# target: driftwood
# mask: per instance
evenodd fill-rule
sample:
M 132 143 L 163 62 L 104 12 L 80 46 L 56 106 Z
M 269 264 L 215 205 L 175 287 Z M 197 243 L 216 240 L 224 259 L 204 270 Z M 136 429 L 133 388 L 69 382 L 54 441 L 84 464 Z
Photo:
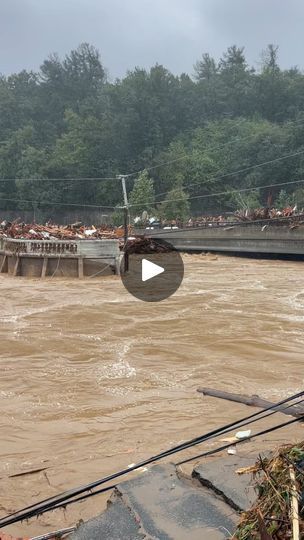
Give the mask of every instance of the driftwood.
M 245 405 L 260 408 L 265 408 L 270 407 L 276 404 L 262 398 L 257 395 L 248 396 L 240 394 L 236 394 L 224 391 L 208 388 L 198 388 L 198 392 L 204 395 L 234 402 L 245 404 Z M 294 405 L 289 406 L 289 403 L 274 407 L 274 409 L 283 413 L 287 415 L 296 417 L 300 417 L 304 415 L 304 406 L 300 406 Z
M 293 540 L 300 540 L 300 536 L 299 513 L 299 495 L 296 480 L 295 470 L 292 464 L 290 464 L 289 469 L 290 473 L 290 477 L 292 485 L 291 498 L 291 511 L 293 530 Z

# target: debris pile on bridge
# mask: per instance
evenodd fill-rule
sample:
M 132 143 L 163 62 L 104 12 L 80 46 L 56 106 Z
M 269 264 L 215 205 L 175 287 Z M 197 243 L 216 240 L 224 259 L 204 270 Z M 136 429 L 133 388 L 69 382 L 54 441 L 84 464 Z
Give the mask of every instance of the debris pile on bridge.
M 282 447 L 276 454 L 269 458 L 260 459 L 253 467 L 236 471 L 240 474 L 253 473 L 256 478 L 256 488 L 259 497 L 253 508 L 243 514 L 241 521 L 233 538 L 237 540 L 246 540 L 261 539 L 265 540 L 278 539 L 283 540 L 304 538 L 304 442 L 299 444 Z
M 194 218 L 190 218 L 186 224 L 186 227 L 200 227 L 207 226 L 210 224 L 225 224 L 228 222 L 228 218 L 221 215 L 217 216 L 213 216 L 207 215 L 206 216 L 202 216 Z
M 104 225 L 97 227 L 93 225 L 88 228 L 79 222 L 65 226 L 48 223 L 44 225 L 35 223 L 28 224 L 17 221 L 12 222 L 2 221 L 0 224 L 0 237 L 9 239 L 50 241 L 53 240 L 66 240 L 70 241 L 77 240 L 117 239 L 121 250 L 124 250 L 124 228 L 120 227 L 112 228 Z M 164 242 L 158 241 L 152 238 L 129 236 L 127 247 L 128 254 L 138 254 L 165 253 L 173 249 Z M 133 233 L 129 228 L 129 235 Z
M 19 239 L 42 240 L 63 240 L 92 239 L 100 239 L 104 238 L 113 239 L 120 239 L 124 233 L 123 227 L 113 228 L 104 225 L 97 227 L 93 225 L 89 227 L 85 226 L 80 222 L 65 226 L 49 223 L 43 225 L 35 223 L 27 224 L 19 221 L 9 222 L 4 220 L 0 224 L 0 237 Z
M 162 242 L 152 238 L 146 238 L 141 236 L 139 237 L 134 237 L 129 239 L 126 246 L 126 250 L 128 254 L 141 254 L 162 253 L 166 253 L 170 252 L 174 248 L 165 242 Z
M 235 221 L 244 222 L 270 220 L 277 220 L 279 223 L 281 219 L 293 218 L 297 219 L 304 218 L 303 212 L 299 213 L 296 206 L 292 207 L 289 206 L 281 210 L 274 208 L 262 208 L 239 210 L 233 213 L 226 213 L 222 215 L 208 215 L 192 218 L 190 218 L 184 226 L 189 227 L 203 227 L 216 225 L 223 226 Z
M 263 208 L 239 210 L 233 214 L 238 220 L 245 221 L 249 221 L 269 219 L 282 218 L 287 218 L 291 217 L 298 216 L 297 207 L 288 206 L 280 210 L 273 208 Z

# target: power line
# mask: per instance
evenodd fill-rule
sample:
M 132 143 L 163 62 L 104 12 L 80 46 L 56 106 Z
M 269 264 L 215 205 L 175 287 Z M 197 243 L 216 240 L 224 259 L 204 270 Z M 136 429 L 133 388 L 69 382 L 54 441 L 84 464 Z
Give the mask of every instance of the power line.
M 258 416 L 269 409 L 265 409 L 254 414 L 258 417 L 256 419 L 251 421 L 237 422 L 237 427 L 237 429 L 256 422 L 264 419 L 277 413 L 277 412 L 282 413 L 286 412 L 290 408 L 298 405 L 304 402 L 304 399 L 300 399 L 294 403 L 278 410 L 272 409 L 268 413 L 260 417 Z M 82 501 L 88 498 L 105 492 L 113 489 L 117 486 L 114 484 L 101 489 L 94 492 L 91 492 L 85 495 L 69 501 L 65 504 L 60 504 L 56 505 L 51 509 L 56 509 L 68 506 L 67 505 Z M 217 436 L 221 435 L 222 436 L 232 431 L 232 429 L 236 429 L 233 425 L 232 427 L 219 431 Z M 270 432 L 283 426 L 282 425 L 277 427 L 267 429 L 267 432 Z M 291 421 L 291 422 L 295 422 L 303 420 L 304 416 Z M 261 434 L 259 433 L 247 438 L 247 440 L 255 437 Z M 214 438 L 211 436 L 205 438 L 203 442 L 207 441 L 209 439 Z M 213 451 L 212 450 L 208 452 L 207 451 L 206 455 L 212 455 Z M 176 463 L 176 466 L 182 465 L 185 461 Z M 231 446 L 230 442 L 225 448 L 220 449 L 225 449 Z M 214 452 L 215 454 L 221 450 L 215 449 Z M 238 444 L 244 441 L 240 440 L 234 444 Z M 183 450 L 188 447 L 185 442 L 185 448 L 181 449 Z M 190 458 L 189 461 L 197 458 Z
M 202 198 L 210 198 L 225 195 L 229 195 L 235 193 L 240 193 L 249 191 L 253 191 L 272 187 L 289 185 L 304 182 L 304 179 L 295 181 L 278 183 L 276 184 L 271 184 L 260 186 L 241 189 L 235 190 L 237 189 L 220 192 L 189 197 L 187 197 L 187 200 L 190 200 Z M 166 199 L 161 201 L 156 201 L 157 205 L 165 202 L 171 202 L 173 199 Z M 176 201 L 184 200 L 184 197 L 179 199 L 174 199 Z M 131 203 L 130 207 L 139 206 L 143 205 L 132 205 Z
M 12 182 L 16 181 L 27 182 L 37 182 L 41 181 L 46 182 L 61 182 L 68 181 L 72 183 L 86 181 L 107 181 L 120 180 L 122 175 L 117 175 L 112 177 L 73 177 L 49 178 L 45 177 L 29 178 L 0 178 L 0 182 Z M 191 157 L 191 153 L 188 153 L 172 160 L 171 160 L 145 168 L 129 174 L 123 175 L 126 179 L 139 174 L 145 171 L 149 171 L 178 162 Z M 245 141 L 255 137 L 257 133 L 253 133 L 245 137 L 238 137 L 220 145 L 204 149 L 200 155 L 204 155 L 205 153 L 221 149 L 225 147 L 240 141 Z M 288 125 L 300 125 L 304 124 L 302 119 L 292 122 L 287 122 Z M 243 123 L 243 120 L 233 126 L 233 128 L 237 127 Z M 210 179 L 222 178 L 227 175 L 223 175 L 218 177 L 210 177 Z M 187 187 L 195 186 L 197 184 L 191 184 Z M 168 192 L 164 192 L 157 195 L 160 196 Z
M 150 171 L 165 166 L 170 165 L 188 158 L 192 155 L 188 153 L 178 158 L 157 164 L 153 166 L 142 169 L 135 172 L 124 175 L 126 178 L 130 178 L 130 177 L 139 175 L 145 171 Z M 246 137 L 239 137 L 221 145 L 204 149 L 203 155 L 208 152 L 220 149 L 231 144 L 235 143 L 239 141 L 244 141 L 252 138 L 256 136 L 256 133 L 252 133 L 252 134 Z M 303 125 L 303 119 L 300 119 L 293 122 L 286 122 L 285 125 L 293 125 L 297 126 L 299 125 Z M 233 128 L 240 126 L 243 122 L 244 123 L 242 119 L 239 123 L 233 125 Z M 198 127 L 193 130 L 202 129 Z
M 214 430 L 178 445 L 127 468 L 98 480 L 87 485 L 72 489 L 29 506 L 0 519 L 0 527 L 14 523 L 46 512 L 66 505 L 76 500 L 73 498 L 118 478 L 149 464 L 206 441 L 229 431 L 236 429 L 254 421 L 258 421 L 271 415 L 279 412 L 278 407 L 289 402 L 302 397 L 304 393 L 304 390 L 292 396 L 241 419 L 230 423 Z M 304 417 L 300 417 L 289 422 L 290 424 L 303 419 Z M 104 492 L 113 486 L 109 486 L 103 490 Z M 288 423 L 274 428 L 277 429 Z M 264 417 L 262 413 L 267 413 Z M 300 402 L 304 401 L 301 398 Z M 286 409 L 290 408 L 287 405 Z
M 235 193 L 240 193 L 250 191 L 254 191 L 268 188 L 273 187 L 277 187 L 295 184 L 304 182 L 304 178 L 300 180 L 297 180 L 289 182 L 285 182 L 274 184 L 270 184 L 266 185 L 247 188 L 240 189 L 228 190 L 221 192 L 216 192 L 202 195 L 187 197 L 187 200 L 191 200 L 205 198 L 210 198 L 219 196 L 228 195 Z M 156 201 L 156 204 L 166 203 L 167 202 L 171 202 L 172 200 L 177 201 L 186 200 L 183 198 L 176 198 L 172 199 L 167 199 L 160 201 Z M 141 206 L 143 204 L 130 204 L 130 207 Z M 149 205 L 149 202 L 144 203 Z
M 232 172 L 217 176 L 212 176 L 207 179 L 208 181 L 213 180 L 219 180 L 230 176 L 234 176 L 250 170 L 271 164 L 276 162 L 279 161 L 300 155 L 304 153 L 304 150 L 301 150 L 301 151 L 285 156 L 280 157 L 264 162 L 241 169 Z M 186 185 L 185 188 L 186 189 L 199 185 L 199 186 L 203 187 L 205 186 L 202 186 L 201 182 L 197 182 L 193 184 Z M 156 197 L 158 197 L 164 195 L 168 193 L 168 191 L 157 194 Z
M 50 510 L 65 508 L 69 505 L 78 502 L 80 502 L 86 499 L 106 492 L 115 489 L 117 484 L 114 484 L 93 492 L 88 493 L 80 497 L 71 500 L 65 503 L 54 505 Z M 304 416 L 276 425 L 278 426 L 273 426 L 250 436 L 245 440 L 251 440 L 263 435 L 267 434 L 287 426 L 294 423 L 304 420 Z M 231 446 L 231 442 L 220 447 L 214 449 L 189 458 L 182 461 L 176 463 L 175 465 L 180 466 L 184 464 L 200 458 L 210 456 L 218 453 L 229 448 Z M 240 439 L 234 443 L 235 445 L 243 443 L 245 441 Z M 275 413 L 277 411 L 273 411 L 271 414 L 265 415 L 262 419 Z M 231 430 L 221 432 L 221 436 L 222 435 Z M 296 404 L 304 402 L 303 399 L 296 403 Z M 284 408 L 281 412 L 289 408 L 290 406 Z
M 304 421 L 304 416 L 303 416 L 288 421 L 261 431 L 257 433 L 246 438 L 246 440 L 251 440 L 263 435 L 265 435 L 272 432 L 282 428 L 300 421 Z M 231 446 L 231 442 L 227 444 L 217 448 L 197 455 L 181 461 L 176 464 L 178 466 L 185 464 L 197 459 L 208 456 L 213 455 L 227 449 Z M 244 441 L 239 440 L 234 443 L 235 445 L 239 444 Z
M 116 177 L 78 177 L 72 178 L 74 177 L 52 178 L 38 177 L 36 178 L 0 178 L 0 183 L 3 182 L 38 182 L 38 181 L 45 182 L 60 182 L 69 181 L 73 182 L 92 181 L 107 181 L 118 180 L 118 178 Z
M 54 504 L 51 503 L 43 509 L 29 511 L 26 517 L 28 519 L 31 517 L 42 514 L 46 512 L 61 508 L 65 508 L 71 504 L 82 501 L 90 497 L 106 492 L 115 488 L 117 484 L 113 484 L 106 487 L 79 497 L 73 498 L 73 496 L 68 498 L 70 499 L 59 502 L 54 501 Z M 299 416 L 299 417 L 275 426 L 273 426 L 250 437 L 247 439 L 252 439 L 257 437 L 277 430 L 288 425 L 304 420 L 304 416 Z M 229 447 L 232 444 L 228 444 L 223 446 L 191 458 L 183 461 L 176 464 L 177 466 L 197 458 L 199 457 L 203 457 L 215 454 Z M 204 441 L 203 440 L 191 445 L 187 445 L 176 451 L 169 453 L 165 453 L 160 457 L 165 457 L 185 449 L 189 447 Z M 16 518 L 11 519 L 6 525 L 20 521 L 25 517 L 16 516 Z M 222 435 L 232 430 L 230 428 L 229 430 L 219 431 L 218 435 Z M 281 411 L 274 411 L 260 418 L 261 419 Z M 124 474 L 131 472 L 134 468 L 129 468 L 124 471 Z M 240 424 L 236 422 L 238 427 L 242 427 L 242 425 L 246 425 L 251 422 Z M 89 490 L 82 487 L 82 493 Z M 291 406 L 286 406 L 281 412 L 289 408 Z M 146 460 L 145 464 L 150 464 L 151 461 Z M 255 414 L 258 415 L 265 411 L 261 411 Z M 243 441 L 239 441 L 234 444 L 240 444 Z M 296 403 L 303 403 L 303 399 Z M 135 467 L 139 469 L 139 464 Z M 153 462 L 157 460 L 152 458 Z M 52 501 L 54 497 L 48 500 Z M 32 508 L 36 505 L 31 505 L 33 506 L 28 508 Z M 17 514 L 11 514 L 12 517 Z
M 301 151 L 291 154 L 273 159 L 262 163 L 247 167 L 231 173 L 226 173 L 222 175 L 208 178 L 208 182 L 210 180 L 217 180 L 243 173 L 243 172 L 247 172 L 250 170 L 264 166 L 293 157 L 300 155 L 304 153 L 304 150 L 301 150 Z M 197 185 L 202 185 L 199 183 L 195 183 L 186 186 L 186 189 L 193 187 Z
M 75 203 L 64 203 L 56 202 L 48 201 L 50 202 L 44 201 L 38 201 L 23 199 L 3 198 L 1 195 L 0 200 L 1 201 L 6 201 L 23 203 L 27 203 L 39 206 L 43 205 L 48 206 L 61 206 L 85 208 L 108 209 L 114 210 L 117 207 L 111 206 L 95 205 L 91 204 Z
M 304 182 L 304 179 L 303 179 L 295 181 L 278 183 L 276 184 L 271 184 L 260 186 L 248 188 L 244 188 L 239 190 L 236 190 L 236 189 L 218 193 L 208 194 L 200 196 L 194 196 L 188 198 L 191 200 L 210 196 L 211 197 L 228 194 L 239 193 L 250 191 L 252 191 L 269 188 L 274 187 L 278 187 L 295 184 Z
M 49 178 L 45 177 L 29 178 L 0 178 L 0 182 L 26 181 L 27 182 L 45 181 L 56 182 L 61 182 L 67 180 L 74 182 L 89 181 L 104 181 L 119 180 L 121 176 L 117 176 L 110 177 L 73 177 Z M 191 157 L 190 152 L 184 155 L 174 159 L 170 160 L 148 167 L 129 174 L 123 175 L 126 179 L 137 175 L 145 171 L 149 171 L 178 162 Z M 220 145 L 204 149 L 202 153 L 204 153 L 220 149 L 240 141 L 245 141 L 255 137 L 257 133 L 253 133 L 245 137 L 238 137 Z M 300 119 L 292 122 L 285 122 L 286 125 L 302 125 L 304 120 Z M 241 119 L 240 122 L 236 123 L 232 126 L 234 129 L 244 123 L 244 119 Z M 192 133 L 198 129 L 203 129 L 198 127 L 191 130 Z
M 294 181 L 247 188 L 236 190 L 232 190 L 221 192 L 202 195 L 189 197 L 186 199 L 191 200 L 199 198 L 207 198 L 235 193 L 239 193 L 249 191 L 253 191 L 266 188 L 278 186 L 283 186 L 303 182 L 303 180 L 297 180 L 299 181 Z M 95 205 L 71 203 L 47 202 L 20 199 L 6 198 L 1 197 L 1 200 L 6 201 L 13 202 L 28 203 L 40 205 L 59 206 L 65 206 L 88 207 L 92 208 L 115 209 L 115 206 L 109 206 Z M 284 160 L 304 153 L 304 150 L 298 152 L 255 165 L 216 177 L 211 177 L 207 180 L 218 180 L 229 176 L 233 176 L 249 170 L 255 168 L 261 167 L 275 162 Z M 154 201 L 158 204 L 171 201 L 171 199 L 166 199 L 161 201 Z M 129 204 L 129 207 L 143 206 L 141 204 Z M 64 186 L 64 189 L 68 189 L 73 186 L 71 184 Z M 198 184 L 190 184 L 186 188 L 192 187 Z M 157 195 L 158 197 L 169 192 L 165 192 Z M 174 201 L 185 200 L 183 199 L 174 199 Z M 150 201 L 146 201 L 147 205 Z
M 194 230 L 200 230 L 203 228 L 208 228 L 209 223 L 213 227 L 232 227 L 236 226 L 240 227 L 244 227 L 252 225 L 260 225 L 258 224 L 266 225 L 280 221 L 287 222 L 295 217 L 301 219 L 301 223 L 303 222 L 302 219 L 304 216 L 304 214 L 302 213 L 295 216 L 284 216 L 256 219 L 250 219 L 242 221 L 230 221 L 225 223 L 220 223 L 212 221 L 205 221 L 204 225 L 192 226 L 188 226 L 184 228 L 178 229 L 178 234 L 188 232 Z M 173 233 L 177 233 L 177 229 L 168 229 L 159 229 L 157 233 L 157 237 L 162 236 L 167 236 Z
M 304 182 L 304 179 L 287 182 L 284 182 L 253 187 L 240 189 L 228 190 L 220 192 L 216 192 L 202 195 L 187 197 L 187 200 L 192 200 L 197 199 L 208 198 L 246 192 L 269 188 L 272 187 L 279 187 L 296 184 Z M 76 203 L 63 203 L 57 202 L 37 201 L 25 199 L 5 198 L 1 197 L 1 201 L 15 202 L 31 204 L 39 206 L 41 205 L 48 206 L 68 206 L 83 208 L 89 208 L 106 209 L 115 210 L 118 206 L 109 206 L 88 204 Z M 166 202 L 170 202 L 174 199 L 165 199 L 160 201 L 156 201 L 157 205 Z M 129 204 L 129 208 L 132 207 L 142 206 L 142 202 L 141 204 Z M 183 198 L 178 198 L 173 201 L 180 201 L 185 199 Z M 149 204 L 149 201 L 146 201 L 146 204 Z

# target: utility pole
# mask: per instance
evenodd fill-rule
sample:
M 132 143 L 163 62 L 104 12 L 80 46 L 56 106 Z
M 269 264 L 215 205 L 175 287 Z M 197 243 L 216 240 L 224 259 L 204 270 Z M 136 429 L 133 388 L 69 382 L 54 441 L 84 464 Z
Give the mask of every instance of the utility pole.
M 118 178 L 120 178 L 122 183 L 122 187 L 124 200 L 124 204 L 123 208 L 124 212 L 124 272 L 127 272 L 129 269 L 129 257 L 126 249 L 128 240 L 128 206 L 129 206 L 126 187 L 126 176 L 124 175 L 118 175 Z

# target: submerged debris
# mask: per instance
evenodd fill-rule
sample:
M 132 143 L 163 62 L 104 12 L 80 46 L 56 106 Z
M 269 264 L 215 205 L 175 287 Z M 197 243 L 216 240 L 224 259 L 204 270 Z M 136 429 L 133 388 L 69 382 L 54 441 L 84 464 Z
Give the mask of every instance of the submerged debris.
M 126 247 L 126 251 L 130 254 L 137 254 L 166 253 L 172 251 L 173 248 L 168 243 L 164 242 L 151 238 L 147 238 L 141 236 L 135 237 L 128 240 Z
M 241 521 L 233 538 L 237 540 L 268 540 L 275 539 L 279 540 L 296 539 L 304 539 L 304 442 L 297 445 L 290 445 L 282 447 L 277 453 L 270 458 L 260 458 L 253 469 L 238 470 L 238 474 L 253 473 L 256 479 L 256 488 L 259 497 L 253 508 L 243 514 Z

